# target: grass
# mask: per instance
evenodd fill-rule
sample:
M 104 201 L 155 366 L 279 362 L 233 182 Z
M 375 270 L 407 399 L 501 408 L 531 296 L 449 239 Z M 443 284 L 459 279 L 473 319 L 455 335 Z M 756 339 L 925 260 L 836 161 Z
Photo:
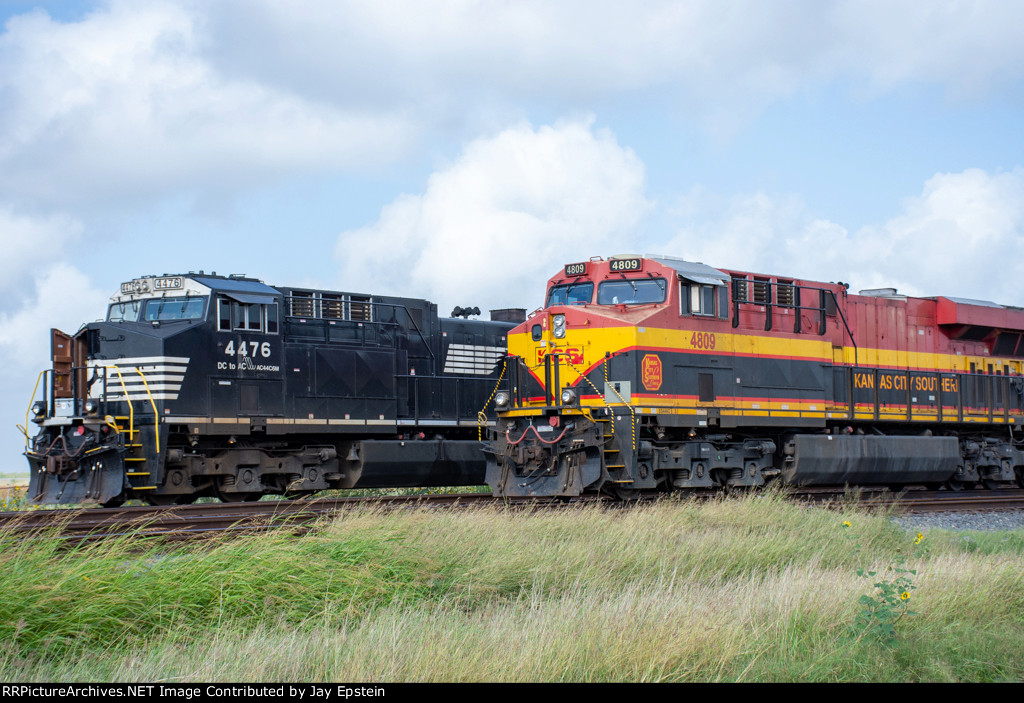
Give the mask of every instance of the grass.
M 16 486 L 4 486 L 0 488 L 0 512 L 15 511 L 24 510 L 30 507 L 27 500 L 25 487 Z
M 917 573 L 911 605 L 918 614 L 900 622 L 896 647 L 850 635 L 860 597 L 871 585 L 856 576 L 858 558 L 841 532 L 844 519 L 853 522 L 866 566 L 883 569 L 909 550 L 913 539 L 884 515 L 868 515 L 852 505 L 840 512 L 792 505 L 773 493 L 700 503 L 675 500 L 625 511 L 587 507 L 551 512 L 479 508 L 457 512 L 356 510 L 301 538 L 277 533 L 202 545 L 166 546 L 136 536 L 68 550 L 49 537 L 25 543 L 0 534 L 0 575 L 5 596 L 0 605 L 0 676 L 5 681 L 54 680 L 77 681 L 283 681 L 306 680 L 423 681 L 986 681 L 1024 679 L 1024 530 L 1005 533 L 926 532 L 925 551 L 907 562 Z
M 471 493 L 490 494 L 490 487 L 480 486 L 433 487 L 409 487 L 358 489 L 324 490 L 314 494 L 314 498 L 379 497 L 389 497 Z M 24 484 L 12 488 L 0 481 L 0 511 L 13 511 L 43 509 L 50 510 L 58 509 L 75 510 L 83 508 L 81 504 L 51 504 L 36 506 L 29 502 L 26 495 L 27 487 L 27 477 L 23 477 Z M 284 495 L 269 494 L 261 496 L 260 501 L 275 501 L 286 499 Z M 141 498 L 125 501 L 124 506 L 138 506 L 147 505 Z M 199 497 L 193 502 L 200 503 L 221 502 L 215 497 Z

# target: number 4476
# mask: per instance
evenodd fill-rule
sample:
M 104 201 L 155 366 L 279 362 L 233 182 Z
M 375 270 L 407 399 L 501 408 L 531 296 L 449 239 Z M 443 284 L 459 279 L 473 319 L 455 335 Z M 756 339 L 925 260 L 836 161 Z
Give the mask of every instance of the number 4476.
M 229 356 L 234 356 L 236 353 L 241 356 L 256 356 L 257 354 L 265 358 L 271 357 L 271 348 L 269 342 L 252 342 L 240 341 L 236 350 L 234 340 L 230 340 L 225 348 L 224 353 Z

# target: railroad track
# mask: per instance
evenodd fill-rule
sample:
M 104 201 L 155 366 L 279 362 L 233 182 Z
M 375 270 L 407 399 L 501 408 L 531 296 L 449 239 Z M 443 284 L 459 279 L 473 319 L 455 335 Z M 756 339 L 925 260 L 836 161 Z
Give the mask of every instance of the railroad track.
M 137 506 L 106 508 L 39 510 L 0 513 L 0 530 L 27 533 L 54 531 L 65 537 L 111 537 L 125 534 L 185 538 L 228 532 L 240 532 L 285 527 L 300 527 L 321 518 L 357 507 L 377 505 L 387 509 L 417 507 L 437 507 L 494 501 L 488 494 L 450 494 L 446 495 L 358 498 L 333 498 L 232 503 L 203 503 L 165 507 Z
M 898 505 L 904 512 L 940 512 L 1014 510 L 1024 509 L 1024 490 L 1016 489 L 1005 490 L 967 491 L 954 492 L 942 491 L 919 491 L 907 492 L 897 496 L 880 494 L 870 499 L 881 505 Z
M 445 508 L 500 504 L 488 494 L 466 493 L 462 494 L 360 498 L 355 497 L 244 503 L 207 503 L 168 507 L 131 507 L 0 512 L 0 530 L 28 536 L 51 533 L 76 541 L 128 535 L 184 539 L 228 533 L 241 533 L 278 528 L 305 529 L 316 520 L 358 507 L 378 506 L 382 509 Z M 854 496 L 865 507 L 894 508 L 907 512 L 1024 510 L 1024 489 L 993 491 L 909 491 L 899 494 L 883 491 L 860 491 Z M 809 489 L 792 492 L 793 499 L 824 505 L 848 503 L 854 497 L 842 489 Z M 629 507 L 627 503 L 591 497 L 568 501 L 521 499 L 505 501 L 506 505 L 545 509 L 599 502 L 616 507 Z M 699 500 L 721 496 L 719 492 L 701 491 L 691 494 Z M 645 502 L 664 498 L 664 494 L 651 494 L 640 499 Z

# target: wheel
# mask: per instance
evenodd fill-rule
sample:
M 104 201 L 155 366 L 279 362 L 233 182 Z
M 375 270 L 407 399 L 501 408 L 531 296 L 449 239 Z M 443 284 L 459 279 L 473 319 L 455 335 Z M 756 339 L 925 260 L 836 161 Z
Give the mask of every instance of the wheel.
M 963 490 L 966 486 L 965 482 L 959 480 L 953 479 L 949 479 L 945 485 L 948 490 L 958 492 Z
M 638 500 L 640 496 L 640 492 L 638 489 L 616 484 L 613 489 L 615 497 L 623 501 L 634 501 Z

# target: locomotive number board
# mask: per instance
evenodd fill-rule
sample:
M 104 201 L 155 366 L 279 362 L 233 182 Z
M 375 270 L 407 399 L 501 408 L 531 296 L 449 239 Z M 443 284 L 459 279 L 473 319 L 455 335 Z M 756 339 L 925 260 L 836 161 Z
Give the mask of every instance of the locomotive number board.
M 615 272 L 640 271 L 642 268 L 642 258 L 624 258 L 622 259 L 613 259 L 609 262 L 610 266 L 610 271 Z
M 582 263 L 576 263 L 565 265 L 564 270 L 566 276 L 579 276 L 587 274 L 587 262 Z
M 149 293 L 151 290 L 156 291 L 175 290 L 183 288 L 183 281 L 181 277 L 159 277 L 157 278 L 149 278 L 135 279 L 121 284 L 121 293 L 126 294 Z

